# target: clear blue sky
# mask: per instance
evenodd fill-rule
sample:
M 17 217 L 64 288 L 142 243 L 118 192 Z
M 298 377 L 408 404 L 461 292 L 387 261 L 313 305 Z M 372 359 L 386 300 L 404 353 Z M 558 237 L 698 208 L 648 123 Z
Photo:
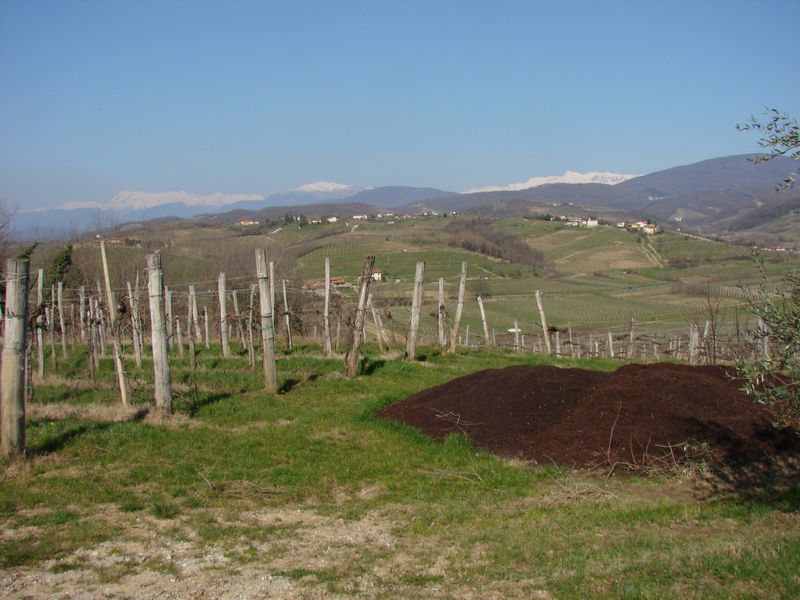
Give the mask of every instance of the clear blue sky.
M 566 169 L 644 173 L 712 157 L 757 151 L 755 136 L 735 131 L 734 126 L 769 106 L 800 114 L 800 65 L 797 54 L 800 1 L 603 1 L 581 2 L 521 1 L 215 2 L 103 2 L 2 0 L 0 10 L 0 201 L 19 207 L 55 206 L 67 201 L 109 201 L 119 190 L 270 193 L 318 180 L 370 186 L 404 184 L 462 191 L 475 186 L 523 181 L 535 175 L 561 174 Z

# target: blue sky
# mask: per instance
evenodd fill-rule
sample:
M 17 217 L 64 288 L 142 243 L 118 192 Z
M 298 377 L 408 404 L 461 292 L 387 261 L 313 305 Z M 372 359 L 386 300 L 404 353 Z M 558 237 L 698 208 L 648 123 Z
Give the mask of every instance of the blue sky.
M 268 194 L 319 180 L 369 186 L 392 185 L 432 186 L 456 191 L 562 173 L 565 169 L 644 173 L 708 158 L 757 151 L 755 136 L 735 131 L 735 125 L 769 106 L 800 114 L 800 82 L 796 43 L 800 2 L 665 2 L 410 1 L 334 2 L 152 2 L 4 1 L 0 5 L 0 200 L 23 209 L 72 201 L 108 202 L 119 190 L 249 193 Z

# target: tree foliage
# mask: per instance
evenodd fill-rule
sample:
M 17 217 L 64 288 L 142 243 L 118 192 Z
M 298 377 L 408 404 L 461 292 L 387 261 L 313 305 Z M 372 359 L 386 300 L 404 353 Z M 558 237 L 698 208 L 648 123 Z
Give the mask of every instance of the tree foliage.
M 756 291 L 748 291 L 748 306 L 750 311 L 759 318 L 759 325 L 752 331 L 746 343 L 748 353 L 737 362 L 737 372 L 745 381 L 744 390 L 757 402 L 774 405 L 782 414 L 800 414 L 800 273 L 793 271 L 786 275 L 781 285 L 776 288 L 769 285 L 764 276 L 764 282 Z M 759 265 L 764 275 L 763 262 L 756 256 Z
M 758 142 L 761 147 L 770 149 L 768 153 L 759 155 L 754 159 L 756 163 L 762 163 L 780 156 L 785 156 L 800 161 L 800 128 L 796 119 L 783 112 L 773 108 L 768 108 L 765 113 L 767 119 L 762 121 L 752 116 L 748 122 L 736 126 L 739 131 L 754 131 L 764 136 Z M 777 187 L 779 190 L 792 188 L 798 176 L 798 169 L 789 174 Z
M 59 251 L 52 257 L 50 265 L 46 272 L 46 276 L 44 284 L 46 289 L 60 281 L 65 281 L 72 267 L 72 263 L 73 245 L 66 245 L 63 249 Z

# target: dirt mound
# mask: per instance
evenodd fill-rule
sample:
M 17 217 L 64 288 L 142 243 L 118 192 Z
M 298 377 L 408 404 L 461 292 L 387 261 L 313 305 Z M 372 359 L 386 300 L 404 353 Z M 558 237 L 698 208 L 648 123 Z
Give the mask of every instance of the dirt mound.
M 631 468 L 664 461 L 676 465 L 694 457 L 734 464 L 782 454 L 800 456 L 800 438 L 795 430 L 773 428 L 769 408 L 753 403 L 730 377 L 732 373 L 721 367 L 696 367 L 670 364 L 626 365 L 610 373 L 549 366 L 519 366 L 481 371 L 423 391 L 380 411 L 378 417 L 406 423 L 438 439 L 454 433 L 464 433 L 476 446 L 504 456 L 571 466 L 619 465 Z

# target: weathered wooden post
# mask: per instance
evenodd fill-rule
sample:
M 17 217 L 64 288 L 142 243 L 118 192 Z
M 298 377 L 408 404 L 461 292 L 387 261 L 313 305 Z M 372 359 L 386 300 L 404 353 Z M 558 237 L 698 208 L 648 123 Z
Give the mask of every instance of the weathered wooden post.
M 630 359 L 634 358 L 635 348 L 635 322 L 632 316 L 630 322 L 629 337 L 626 358 Z
M 61 331 L 61 340 L 62 356 L 66 358 L 68 354 L 67 345 L 67 333 L 63 307 L 63 282 L 59 281 L 57 284 L 57 299 L 59 323 Z
M 367 307 L 371 312 L 376 329 L 377 335 L 377 339 L 379 346 L 380 351 L 383 352 L 384 350 L 384 336 L 383 331 L 382 324 L 378 315 L 372 303 L 372 294 L 369 292 L 367 300 Z
M 140 345 L 140 341 L 137 329 L 137 317 L 138 305 L 137 298 L 134 297 L 130 282 L 128 280 L 127 285 L 128 295 L 130 302 L 131 313 L 130 316 L 132 331 L 132 340 L 135 358 L 135 362 L 137 369 L 142 369 L 142 353 Z
M 273 308 L 270 295 L 270 282 L 268 276 L 268 268 L 266 253 L 263 249 L 255 249 L 257 275 L 259 288 L 262 346 L 265 388 L 268 393 L 276 393 L 278 389 L 277 382 L 277 375 L 275 355 L 273 321 Z
M 230 358 L 230 351 L 228 334 L 227 305 L 226 276 L 224 272 L 220 272 L 218 279 L 218 291 L 219 303 L 220 325 L 221 353 L 223 358 Z
M 163 301 L 165 290 L 164 286 L 160 254 L 152 254 L 147 256 L 148 287 L 151 327 L 151 335 L 154 375 L 154 390 L 156 406 L 168 412 L 172 411 L 171 381 L 170 370 L 168 359 L 167 326 Z
M 170 290 L 168 286 L 165 286 L 166 316 L 166 327 L 168 348 L 172 348 L 174 344 L 173 333 L 173 320 L 172 297 L 172 290 Z
M 486 346 L 492 346 L 492 339 L 490 336 L 489 330 L 482 298 L 481 296 L 477 296 L 477 302 L 479 306 L 480 314 L 483 326 L 485 343 Z
M 699 328 L 696 323 L 690 323 L 688 358 L 689 364 L 694 365 L 698 363 L 699 345 Z
M 43 314 L 38 314 L 36 321 L 38 375 L 41 379 L 44 375 L 44 364 L 45 360 L 44 343 L 44 330 L 45 320 Z M 37 305 L 36 309 L 37 313 L 43 313 L 43 289 L 44 269 L 40 268 L 37 273 Z
M 271 316 L 273 331 L 274 333 L 275 327 L 275 309 L 276 305 L 275 298 L 275 266 L 273 261 L 270 261 L 268 266 L 269 268 L 269 282 L 270 304 L 272 308 L 272 316 Z
M 282 294 L 284 306 L 284 323 L 286 331 L 287 345 L 288 350 L 292 352 L 293 348 L 291 329 L 291 323 L 286 286 L 286 280 L 282 278 Z
M 535 298 L 540 318 L 547 354 L 551 354 L 552 352 L 550 337 L 544 311 L 540 290 L 535 290 Z
M 29 259 L 8 259 L 6 263 L 6 287 L 2 363 L 0 375 L 0 435 L 2 439 L 2 456 L 6 458 L 25 453 L 25 353 L 28 313 L 28 293 Z
M 568 340 L 570 347 L 570 357 L 574 359 L 576 355 L 575 348 L 573 341 L 572 331 L 571 327 L 571 323 L 568 323 Z
M 249 365 L 254 371 L 255 367 L 255 351 L 253 330 L 254 328 L 254 299 L 256 286 L 251 284 L 250 290 L 248 317 L 248 359 Z
M 183 338 L 181 325 L 179 317 L 175 317 L 175 328 L 177 340 L 178 355 L 180 359 L 184 358 Z
M 519 352 L 520 346 L 520 331 L 519 327 L 518 320 L 514 320 L 514 350 Z
M 439 346 L 442 350 L 447 347 L 445 318 L 446 316 L 444 301 L 444 278 L 440 277 L 438 281 L 438 309 L 437 313 L 438 339 Z
M 329 257 L 325 257 L 325 280 L 324 299 L 323 322 L 323 348 L 325 356 L 329 358 L 332 354 L 331 334 L 330 319 L 330 261 Z
M 54 307 L 53 309 L 54 302 L 51 301 L 51 307 L 45 307 L 45 321 L 47 326 L 50 351 L 54 369 L 57 368 L 57 356 L 55 342 Z
M 405 358 L 411 360 L 415 360 L 416 346 L 419 327 L 420 312 L 423 299 L 423 290 L 425 263 L 424 261 L 418 261 L 416 265 L 411 312 L 407 336 Z
M 613 338 L 611 332 L 607 332 L 607 349 L 608 357 L 613 358 L 615 357 Z
M 233 301 L 234 311 L 237 330 L 238 341 L 243 349 L 247 346 L 246 345 L 244 333 L 244 329 L 239 307 L 237 290 L 233 289 L 231 293 L 231 297 Z
M 121 400 L 124 406 L 130 405 L 130 391 L 124 358 L 120 332 L 121 327 L 118 316 L 116 303 L 111 285 L 110 275 L 107 258 L 105 240 L 101 240 L 101 252 L 109 315 L 111 321 L 112 339 L 114 350 L 114 356 L 121 396 Z
M 358 302 L 353 324 L 351 331 L 350 342 L 345 357 L 346 375 L 351 378 L 357 376 L 358 372 L 359 353 L 362 339 L 362 332 L 364 325 L 369 284 L 372 278 L 375 256 L 368 256 L 365 261 L 360 279 L 360 285 Z
M 86 342 L 86 290 L 84 285 L 81 285 L 79 289 L 79 315 L 80 337 L 81 342 Z M 39 301 L 41 302 L 41 297 Z
M 188 344 L 189 364 L 190 370 L 196 370 L 196 365 L 195 338 L 192 328 L 197 329 L 193 322 L 192 307 L 191 302 L 189 302 L 187 312 L 187 336 Z
M 208 313 L 207 306 L 203 307 L 204 331 L 204 345 L 206 349 L 210 348 L 209 323 L 209 317 Z
M 463 311 L 467 271 L 467 262 L 462 262 L 457 304 L 453 327 L 450 339 L 450 346 L 449 350 L 451 353 L 456 351 L 458 336 L 458 332 Z
M 554 336 L 555 353 L 556 357 L 560 357 L 561 355 L 561 349 L 560 334 L 559 330 L 555 330 L 553 338 Z
M 189 288 L 190 307 L 191 313 L 190 317 L 193 321 L 193 325 L 195 333 L 196 340 L 198 344 L 203 342 L 203 338 L 200 325 L 198 309 L 195 289 L 193 284 L 189 284 Z

